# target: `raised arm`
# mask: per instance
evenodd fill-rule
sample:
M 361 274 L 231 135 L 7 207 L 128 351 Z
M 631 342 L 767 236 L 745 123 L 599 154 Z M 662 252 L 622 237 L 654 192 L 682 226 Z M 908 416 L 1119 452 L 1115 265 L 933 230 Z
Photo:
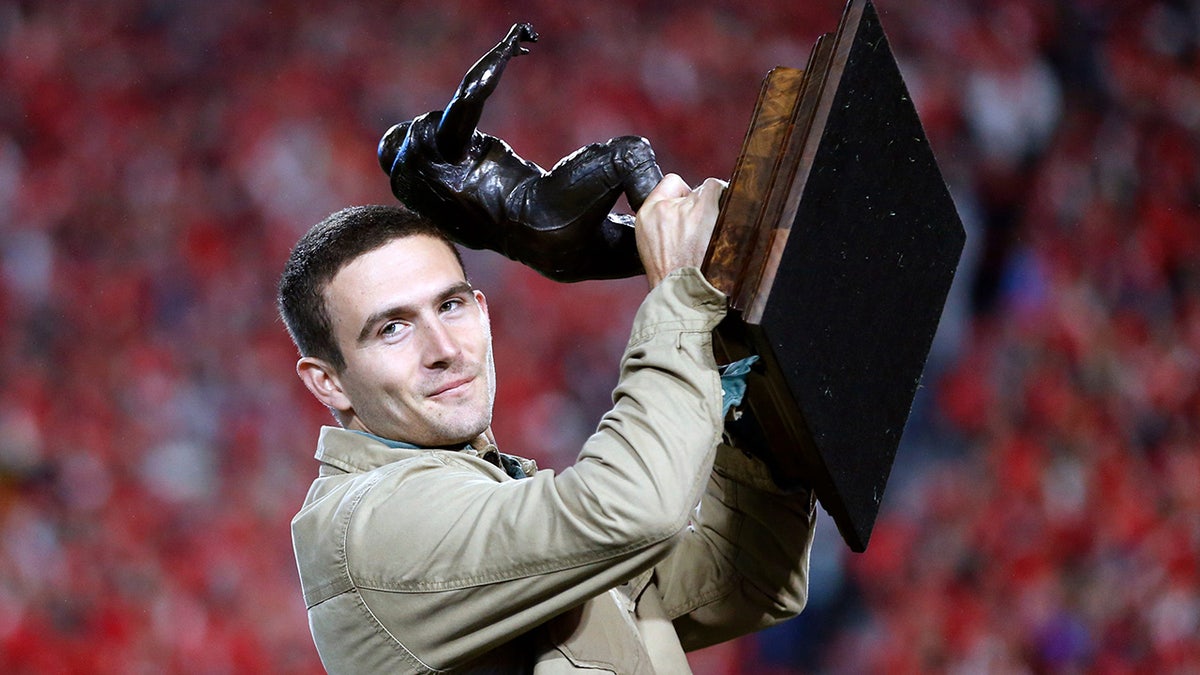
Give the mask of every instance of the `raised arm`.
M 776 624 L 799 613 L 807 602 L 809 563 L 815 523 L 814 501 L 807 489 L 789 493 L 777 488 L 764 465 L 733 446 L 723 445 L 718 449 L 713 473 L 687 532 L 679 539 L 669 556 L 656 567 L 655 578 L 666 614 L 671 618 L 685 650 L 698 649 Z
M 697 649 L 769 626 L 799 613 L 807 601 L 809 556 L 813 535 L 814 517 L 812 496 L 806 491 L 787 493 L 775 486 L 764 464 L 724 444 L 718 450 L 713 471 L 697 508 L 693 511 L 689 527 L 677 537 L 667 557 L 655 567 L 654 582 L 661 596 L 662 605 L 686 650 Z M 678 268 L 700 266 L 715 223 L 725 183 L 711 177 L 693 191 L 677 176 L 669 173 L 647 197 L 638 214 L 637 236 L 638 250 L 652 288 Z
M 536 42 L 538 37 L 530 23 L 513 24 L 506 37 L 476 62 L 464 77 L 458 89 L 444 111 L 436 133 L 438 152 L 451 163 L 461 160 L 480 119 L 484 103 L 495 89 L 507 63 L 512 57 L 526 54 L 529 50 L 520 43 L 527 42 Z

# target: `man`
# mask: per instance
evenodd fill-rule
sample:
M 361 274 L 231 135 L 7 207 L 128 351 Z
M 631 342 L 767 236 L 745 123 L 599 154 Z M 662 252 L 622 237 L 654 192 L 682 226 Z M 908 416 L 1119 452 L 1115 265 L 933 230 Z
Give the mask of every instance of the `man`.
M 530 24 L 516 24 L 496 46 L 487 52 L 468 71 L 447 106 L 394 126 L 380 140 L 378 151 L 380 165 L 390 178 L 392 191 L 400 201 L 439 224 L 456 242 L 472 248 L 495 250 L 559 281 L 626 277 L 641 274 L 631 216 L 610 212 L 623 193 L 635 211 L 663 177 L 648 141 L 638 136 L 623 136 L 585 146 L 558 162 L 549 172 L 518 156 L 503 140 L 477 131 L 485 102 L 494 91 L 509 60 L 529 52 L 521 43 L 536 42 L 538 36 Z
M 698 269 L 716 217 L 721 183 L 711 178 L 695 191 L 671 174 L 648 197 L 638 215 L 637 246 L 651 289 L 636 315 L 611 408 L 572 466 L 557 474 L 498 451 L 489 428 L 495 387 L 486 299 L 468 283 L 456 252 L 432 224 L 398 207 L 357 207 L 330 216 L 300 239 L 280 283 L 280 310 L 301 352 L 296 371 L 313 395 L 332 410 L 342 428 L 324 427 L 316 450 L 321 470 L 291 528 L 312 633 L 323 662 L 330 672 L 485 672 L 566 673 L 593 669 L 624 674 L 689 672 L 684 652 L 753 631 L 798 613 L 805 602 L 814 505 L 809 494 L 781 495 L 758 462 L 722 443 L 722 393 L 711 347 L 711 331 L 725 313 L 725 297 L 704 280 Z

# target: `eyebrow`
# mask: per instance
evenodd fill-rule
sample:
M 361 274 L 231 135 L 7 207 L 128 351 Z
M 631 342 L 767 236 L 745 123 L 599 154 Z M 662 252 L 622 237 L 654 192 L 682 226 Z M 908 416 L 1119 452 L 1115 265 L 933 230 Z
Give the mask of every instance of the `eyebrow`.
M 368 339 L 374 327 L 380 322 L 390 317 L 415 314 L 417 310 L 415 305 L 401 304 L 388 307 L 373 313 L 365 320 L 362 328 L 357 338 L 357 343 L 362 344 Z M 451 297 L 473 291 L 472 285 L 465 280 L 456 283 L 448 287 L 435 296 L 435 304 L 439 304 Z

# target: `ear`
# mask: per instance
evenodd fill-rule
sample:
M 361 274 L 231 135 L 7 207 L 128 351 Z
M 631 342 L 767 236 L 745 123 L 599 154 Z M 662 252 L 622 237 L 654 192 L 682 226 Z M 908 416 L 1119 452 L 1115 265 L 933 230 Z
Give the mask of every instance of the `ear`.
M 490 324 L 490 319 L 486 299 L 484 295 L 480 290 L 474 289 L 473 292 L 475 298 L 481 308 L 484 320 Z
M 329 364 L 320 359 L 312 357 L 303 357 L 297 362 L 296 369 L 298 375 L 304 384 L 317 400 L 330 409 L 344 414 L 352 409 L 351 402 L 342 387 L 336 370 Z

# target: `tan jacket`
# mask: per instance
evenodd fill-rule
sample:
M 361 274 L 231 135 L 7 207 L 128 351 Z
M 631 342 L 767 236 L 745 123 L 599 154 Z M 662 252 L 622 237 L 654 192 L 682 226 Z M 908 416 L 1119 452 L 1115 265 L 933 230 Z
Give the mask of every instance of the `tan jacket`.
M 798 613 L 805 603 L 814 509 L 810 495 L 778 495 L 760 463 L 721 443 L 721 390 L 711 348 L 711 330 L 724 314 L 725 299 L 692 268 L 673 273 L 649 295 L 637 313 L 614 396 L 614 404 L 571 467 L 557 474 L 546 469 L 516 481 L 493 462 L 496 449 L 450 451 L 395 448 L 357 432 L 323 428 L 317 452 L 321 470 L 291 528 L 313 638 L 326 669 L 336 673 L 497 672 L 570 673 L 584 670 L 627 674 L 689 672 L 683 653 L 767 626 Z

